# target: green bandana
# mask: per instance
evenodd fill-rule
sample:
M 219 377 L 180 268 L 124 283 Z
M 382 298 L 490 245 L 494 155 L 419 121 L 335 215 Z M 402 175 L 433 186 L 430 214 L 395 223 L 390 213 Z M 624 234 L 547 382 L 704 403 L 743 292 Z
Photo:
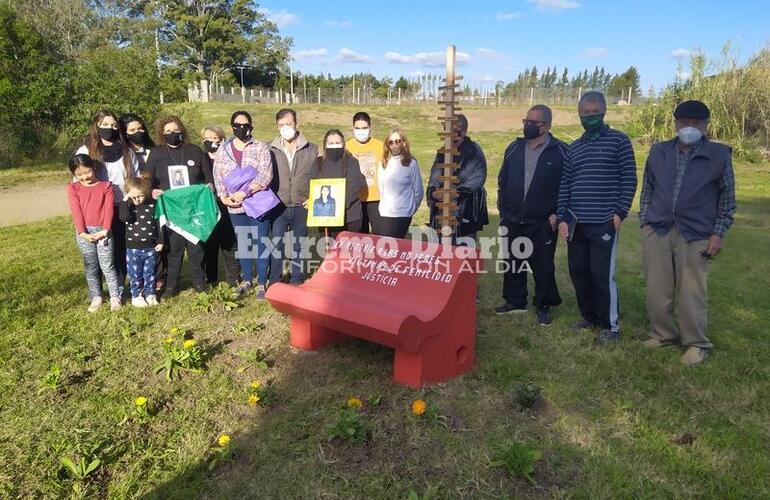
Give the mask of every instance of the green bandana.
M 597 114 L 596 115 L 584 116 L 580 118 L 582 125 L 586 132 L 587 138 L 593 140 L 599 137 L 604 129 L 605 125 L 604 120 L 605 113 Z
M 158 198 L 155 210 L 155 215 L 160 221 L 161 225 L 165 225 L 191 242 L 195 244 L 201 241 L 205 242 L 213 231 L 220 217 L 219 211 L 213 193 L 207 185 L 198 184 L 176 189 L 167 190 Z

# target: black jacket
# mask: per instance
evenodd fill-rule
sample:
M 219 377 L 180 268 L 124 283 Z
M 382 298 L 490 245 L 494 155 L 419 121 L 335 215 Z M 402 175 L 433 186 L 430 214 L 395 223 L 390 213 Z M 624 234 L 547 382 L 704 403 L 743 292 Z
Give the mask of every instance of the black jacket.
M 567 157 L 567 145 L 551 135 L 549 142 L 540 156 L 526 198 L 524 194 L 525 164 L 524 150 L 527 141 L 523 138 L 519 138 L 507 147 L 498 178 L 498 206 L 501 218 L 511 222 L 524 224 L 541 222 L 556 212 L 562 171 Z
M 190 185 L 199 184 L 213 184 L 212 166 L 208 155 L 198 146 L 190 143 L 185 143 L 177 148 L 171 148 L 165 145 L 158 145 L 152 148 L 144 168 L 153 178 L 153 188 L 168 190 L 170 186 L 168 167 L 175 165 L 182 165 L 187 167 Z

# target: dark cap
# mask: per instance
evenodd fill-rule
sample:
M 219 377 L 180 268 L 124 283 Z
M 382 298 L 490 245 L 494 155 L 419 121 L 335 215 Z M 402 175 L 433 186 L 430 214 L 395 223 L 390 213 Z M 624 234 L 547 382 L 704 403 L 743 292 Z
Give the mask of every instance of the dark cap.
M 674 117 L 677 119 L 687 119 L 708 120 L 710 116 L 710 112 L 708 107 L 703 102 L 695 100 L 689 100 L 679 104 L 674 111 Z

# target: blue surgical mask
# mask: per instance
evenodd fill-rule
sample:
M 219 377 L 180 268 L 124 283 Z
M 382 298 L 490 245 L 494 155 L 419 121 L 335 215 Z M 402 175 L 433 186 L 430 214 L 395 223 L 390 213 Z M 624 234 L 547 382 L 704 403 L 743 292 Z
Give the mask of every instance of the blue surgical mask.
M 699 141 L 703 136 L 703 134 L 700 129 L 693 127 L 683 127 L 677 131 L 678 138 L 686 145 L 692 145 Z

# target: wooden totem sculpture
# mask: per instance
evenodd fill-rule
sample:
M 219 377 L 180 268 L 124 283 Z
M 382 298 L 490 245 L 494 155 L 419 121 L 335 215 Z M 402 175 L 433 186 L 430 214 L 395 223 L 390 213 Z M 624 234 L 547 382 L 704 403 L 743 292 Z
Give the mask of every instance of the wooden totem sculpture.
M 459 223 L 456 214 L 458 208 L 457 201 L 458 193 L 455 187 L 458 181 L 455 171 L 461 166 L 454 161 L 455 156 L 459 156 L 458 146 L 460 142 L 459 133 L 456 126 L 458 119 L 455 113 L 461 110 L 455 98 L 462 93 L 456 88 L 462 77 L 455 75 L 456 47 L 452 45 L 447 48 L 446 55 L 446 76 L 443 85 L 438 88 L 442 93 L 442 98 L 438 101 L 445 113 L 437 119 L 443 122 L 443 131 L 438 134 L 444 139 L 444 145 L 438 152 L 443 155 L 443 163 L 437 165 L 444 170 L 439 177 L 440 187 L 435 190 L 441 200 L 436 203 L 439 212 L 435 219 L 435 223 L 441 235 L 442 243 L 447 244 L 452 244 Z

